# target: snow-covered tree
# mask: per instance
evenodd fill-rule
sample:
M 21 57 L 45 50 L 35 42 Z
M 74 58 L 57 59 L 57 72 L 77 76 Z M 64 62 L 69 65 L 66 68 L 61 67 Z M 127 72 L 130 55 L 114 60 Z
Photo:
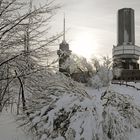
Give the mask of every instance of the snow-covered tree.
M 71 71 L 71 73 L 75 73 L 81 71 L 79 72 L 83 72 L 87 71 L 92 72 L 93 70 L 91 65 L 87 60 L 86 58 L 78 56 L 79 55 L 73 54 L 71 56 L 70 64 L 71 63 L 70 67 Z
M 103 86 L 107 86 L 111 80 L 112 78 L 112 68 L 111 70 L 112 66 L 112 62 L 111 57 L 110 59 L 107 55 L 107 57 L 104 57 L 100 60 L 96 58 L 93 58 L 92 60 L 93 68 L 95 69 L 95 73 L 91 79 L 89 81 L 89 85 L 92 85 L 93 82 L 93 86 L 98 85 L 98 87 L 101 87 L 101 85 Z
M 19 83 L 19 80 L 22 86 L 25 84 L 25 80 L 26 76 L 35 72 L 43 68 L 38 65 L 38 62 L 40 62 L 42 57 L 49 57 L 51 54 L 48 46 L 53 44 L 57 39 L 60 35 L 52 36 L 48 35 L 48 31 L 50 27 L 50 20 L 55 13 L 56 9 L 58 9 L 58 4 L 57 6 L 51 1 L 47 1 L 46 3 L 35 6 L 33 2 L 33 0 L 31 0 L 24 2 L 21 0 L 13 0 L 5 1 L 7 0 L 1 1 L 0 2 L 0 46 L 1 44 L 0 53 L 1 53 L 0 60 L 0 71 L 1 75 L 0 80 L 1 85 L 0 90 L 0 112 L 6 102 L 12 96 L 5 96 L 9 94 L 10 92 L 10 87 L 15 84 L 11 82 L 15 82 L 15 78 Z M 14 87 L 12 90 L 15 89 Z

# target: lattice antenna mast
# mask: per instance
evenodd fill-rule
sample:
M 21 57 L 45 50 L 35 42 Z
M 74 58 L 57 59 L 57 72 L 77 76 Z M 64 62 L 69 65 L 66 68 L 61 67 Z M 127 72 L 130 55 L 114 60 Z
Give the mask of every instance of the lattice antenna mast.
M 63 40 L 65 43 L 65 15 L 64 13 L 63 25 Z

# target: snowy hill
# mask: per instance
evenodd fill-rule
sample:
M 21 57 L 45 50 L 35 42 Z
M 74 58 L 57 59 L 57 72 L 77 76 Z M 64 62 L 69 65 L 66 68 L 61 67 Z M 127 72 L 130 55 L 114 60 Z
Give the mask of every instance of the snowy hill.
M 30 109 L 29 116 L 30 124 L 32 129 L 34 128 L 35 132 L 37 135 L 38 139 L 43 140 L 65 140 L 63 139 L 70 140 L 139 140 L 140 138 L 140 90 L 135 89 L 137 88 L 121 85 L 109 84 L 111 85 L 108 87 L 100 88 L 99 90 L 89 87 L 81 86 L 80 90 L 76 89 L 76 85 L 72 85 L 74 90 L 67 88 L 67 90 L 62 89 L 65 86 L 61 86 L 61 88 L 54 87 L 57 92 L 57 96 L 53 95 L 54 100 L 45 105 L 42 106 L 35 111 Z M 139 84 L 131 83 L 127 83 L 136 87 L 140 87 L 140 82 Z M 58 95 L 60 91 L 63 91 L 63 94 Z M 47 99 L 49 98 L 45 96 L 44 100 Z M 68 84 L 69 80 L 66 85 L 70 85 L 70 83 Z M 85 94 L 79 94 L 83 92 Z M 50 99 L 52 96 L 50 94 Z

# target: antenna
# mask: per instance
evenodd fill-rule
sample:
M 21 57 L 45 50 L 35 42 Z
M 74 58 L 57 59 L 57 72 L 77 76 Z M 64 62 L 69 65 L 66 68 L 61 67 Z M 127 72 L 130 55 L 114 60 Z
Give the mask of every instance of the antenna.
M 65 13 L 64 13 L 63 26 L 63 41 L 65 41 Z

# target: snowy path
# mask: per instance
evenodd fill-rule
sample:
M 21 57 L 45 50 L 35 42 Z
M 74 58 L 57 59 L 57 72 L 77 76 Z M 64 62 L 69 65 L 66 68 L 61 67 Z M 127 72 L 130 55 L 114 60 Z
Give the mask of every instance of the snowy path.
M 0 140 L 34 140 L 30 137 L 32 136 L 27 136 L 22 129 L 23 128 L 18 128 L 18 126 L 15 121 L 13 116 L 11 114 L 7 113 L 3 113 L 1 114 L 0 115 Z

